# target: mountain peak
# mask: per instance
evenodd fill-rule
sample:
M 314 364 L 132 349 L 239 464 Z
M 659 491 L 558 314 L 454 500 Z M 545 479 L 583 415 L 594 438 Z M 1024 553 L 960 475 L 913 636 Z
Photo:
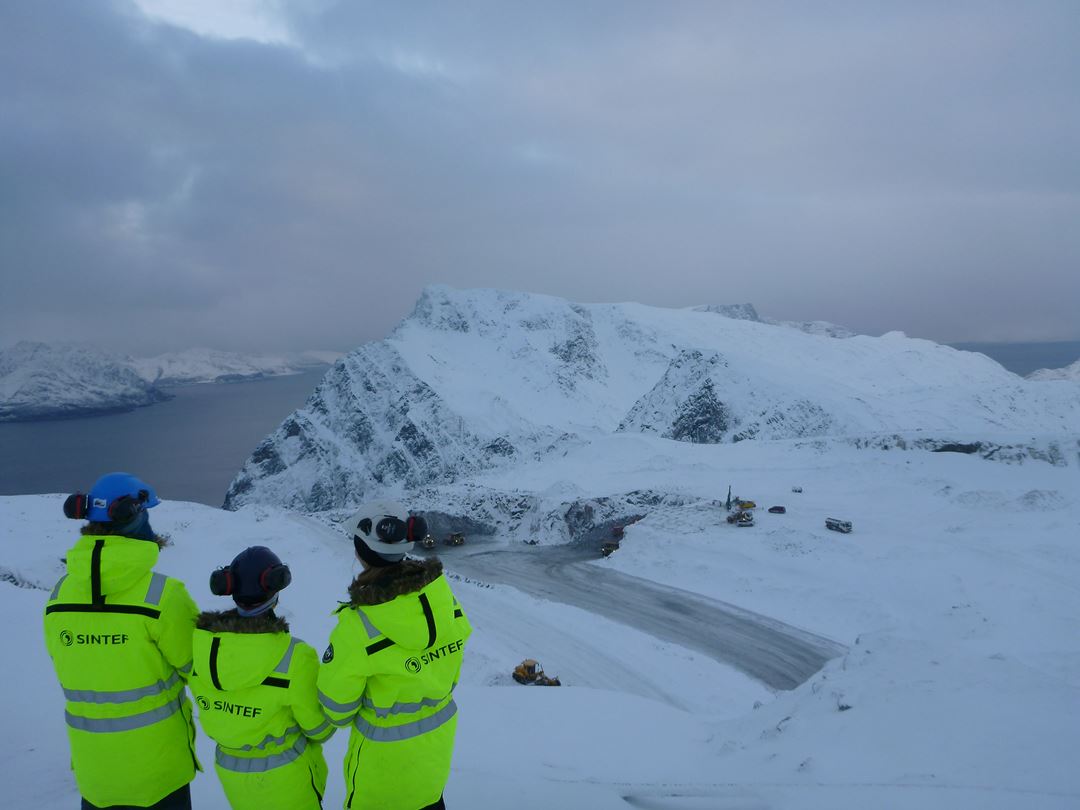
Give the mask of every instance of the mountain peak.
M 982 357 L 893 333 L 880 338 L 847 334 L 847 339 L 823 340 L 820 332 L 764 322 L 748 304 L 736 307 L 739 318 L 717 317 L 717 308 L 675 309 L 632 304 L 580 304 L 548 296 L 497 290 L 459 290 L 439 285 L 426 288 L 413 311 L 385 340 L 366 344 L 343 359 L 322 381 L 306 407 L 289 417 L 248 462 L 229 490 L 229 506 L 264 500 L 309 509 L 348 507 L 367 497 L 466 480 L 502 469 L 519 469 L 613 434 L 642 433 L 686 443 L 715 443 L 831 436 L 851 437 L 922 430 L 978 436 L 999 431 L 1058 433 L 1080 422 L 1080 403 L 1058 394 L 1033 396 L 1034 387 Z

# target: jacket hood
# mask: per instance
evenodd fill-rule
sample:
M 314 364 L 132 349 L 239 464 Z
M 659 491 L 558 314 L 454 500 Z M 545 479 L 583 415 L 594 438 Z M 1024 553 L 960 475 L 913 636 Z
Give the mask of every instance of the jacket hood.
M 193 636 L 193 670 L 202 679 L 220 687 L 221 691 L 230 691 L 248 688 L 259 684 L 274 671 L 289 646 L 291 638 L 284 620 L 273 617 L 256 617 L 250 620 L 240 617 L 233 611 L 202 613 Z M 217 628 L 236 627 L 240 630 L 206 629 L 210 627 Z M 211 655 L 216 645 L 216 655 Z
M 198 616 L 196 625 L 198 629 L 208 630 L 212 633 L 229 633 L 248 634 L 271 633 L 288 633 L 290 629 L 287 621 L 271 612 L 254 617 L 241 617 L 236 609 L 221 611 L 205 611 Z
M 157 561 L 160 549 L 155 543 L 113 535 L 83 535 L 68 552 L 66 556 L 68 575 L 90 581 L 95 547 L 99 540 L 103 541 L 100 558 L 101 592 L 106 595 L 121 592 L 131 587 L 152 570 Z
M 401 595 L 417 592 L 436 579 L 443 573 L 442 562 L 434 557 L 422 560 L 407 559 L 399 564 L 385 568 L 373 569 L 358 576 L 349 587 L 350 604 L 355 607 L 376 605 L 390 601 Z
M 373 580 L 360 575 L 350 588 L 351 607 L 360 607 L 371 622 L 381 633 L 403 648 L 419 651 L 446 641 L 453 626 L 454 598 L 443 573 L 442 563 L 436 559 L 409 560 L 381 571 Z

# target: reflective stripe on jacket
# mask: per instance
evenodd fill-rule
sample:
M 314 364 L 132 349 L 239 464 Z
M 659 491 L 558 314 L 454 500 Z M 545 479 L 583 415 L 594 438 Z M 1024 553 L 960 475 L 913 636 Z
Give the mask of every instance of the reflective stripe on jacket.
M 191 634 L 198 611 L 182 583 L 152 570 L 160 552 L 156 543 L 123 537 L 84 535 L 67 554 L 68 573 L 56 585 L 45 608 L 44 627 L 46 644 L 66 700 L 66 720 L 75 775 L 81 795 L 94 805 L 151 805 L 191 781 L 198 766 L 194 751 L 194 728 L 183 684 L 191 662 Z
M 452 694 L 460 674 L 463 648 L 472 630 L 445 577 L 440 574 L 417 591 L 403 594 L 380 604 L 342 606 L 320 669 L 319 696 L 326 714 L 338 726 L 352 726 L 345 766 L 346 808 L 419 808 L 438 800 L 448 779 L 456 726 L 457 707 Z
M 194 663 L 190 684 L 204 732 L 217 742 L 215 761 L 217 772 L 232 807 L 256 810 L 318 808 L 325 788 L 327 770 L 320 743 L 335 731 L 322 712 L 316 693 L 318 658 L 314 648 L 288 634 L 285 623 L 273 617 L 240 618 L 232 611 L 221 614 L 203 614 L 193 640 Z M 244 632 L 222 631 L 224 625 Z

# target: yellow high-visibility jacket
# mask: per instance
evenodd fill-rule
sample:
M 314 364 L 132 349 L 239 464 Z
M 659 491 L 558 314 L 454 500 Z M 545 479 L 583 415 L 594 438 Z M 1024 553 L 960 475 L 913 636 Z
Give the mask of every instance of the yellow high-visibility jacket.
M 438 801 L 449 777 L 456 727 L 456 706 L 452 694 L 460 675 L 464 646 L 472 630 L 452 592 L 437 559 L 421 561 L 408 560 L 379 572 L 379 578 L 364 585 L 364 574 L 350 589 L 351 602 L 338 608 L 338 622 L 323 657 L 318 680 L 319 697 L 328 716 L 336 726 L 352 725 L 345 767 L 346 809 L 417 810 Z
M 235 610 L 201 614 L 193 640 L 193 666 L 190 684 L 204 732 L 217 742 L 216 770 L 233 810 L 318 810 L 328 774 L 320 743 L 335 731 L 321 710 L 315 685 L 319 666 L 316 650 L 290 635 L 287 623 L 271 613 L 257 617 L 241 618 Z
M 195 755 L 193 715 L 183 687 L 191 662 L 191 637 L 198 611 L 182 582 L 153 571 L 159 552 L 157 543 L 118 536 L 84 535 L 67 554 L 67 574 L 57 583 L 46 606 L 44 620 L 45 642 L 66 699 L 66 716 L 73 769 L 80 794 L 92 804 L 104 807 L 114 805 L 150 806 L 190 782 L 200 768 Z

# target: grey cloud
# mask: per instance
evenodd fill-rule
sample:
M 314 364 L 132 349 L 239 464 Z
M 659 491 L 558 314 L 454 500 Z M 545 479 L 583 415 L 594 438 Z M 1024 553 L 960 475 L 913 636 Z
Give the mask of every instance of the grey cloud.
M 898 329 L 943 340 L 1080 337 L 1074 302 L 1080 299 L 1080 163 L 1073 154 L 1080 135 L 1079 8 L 1072 3 L 702 3 L 400 4 L 354 2 L 280 5 L 298 48 L 207 38 L 146 20 L 128 3 L 26 2 L 0 7 L 0 139 L 0 246 L 7 293 L 0 301 L 1 337 L 79 337 L 127 346 L 134 330 L 150 352 L 202 343 L 237 349 L 344 348 L 385 335 L 427 283 L 528 289 L 582 300 L 634 300 L 672 306 L 751 300 L 773 317 L 834 320 L 871 333 Z

